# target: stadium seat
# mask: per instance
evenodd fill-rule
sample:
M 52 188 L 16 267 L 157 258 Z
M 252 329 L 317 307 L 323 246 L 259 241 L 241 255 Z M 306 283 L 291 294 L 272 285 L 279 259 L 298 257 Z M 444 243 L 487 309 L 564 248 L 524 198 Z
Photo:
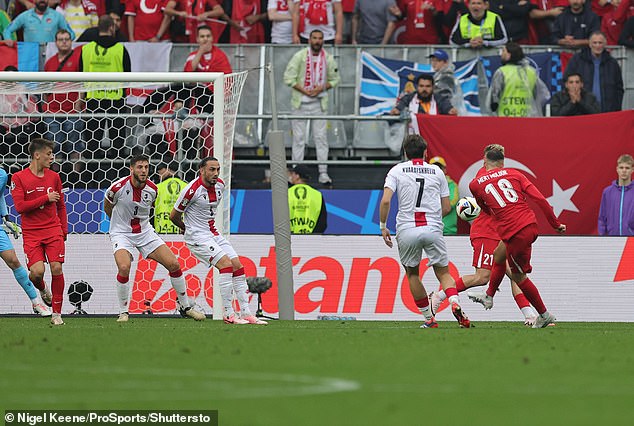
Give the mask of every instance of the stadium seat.
M 284 135 L 284 142 L 285 148 L 291 148 L 293 140 L 292 137 L 292 133 L 291 120 L 278 120 L 278 130 L 283 131 Z M 269 145 L 268 137 L 269 139 L 269 133 L 272 129 L 272 122 L 269 122 L 264 142 L 264 144 L 267 148 Z
M 257 124 L 255 120 L 249 119 L 244 120 L 238 119 L 235 126 L 234 133 L 234 148 L 253 148 L 257 147 L 260 143 L 257 132 Z
M 390 138 L 390 127 L 388 123 L 384 121 L 356 121 L 354 129 L 354 135 L 352 143 L 353 155 L 359 157 L 385 156 L 389 156 L 393 155 L 388 147 L 387 142 Z

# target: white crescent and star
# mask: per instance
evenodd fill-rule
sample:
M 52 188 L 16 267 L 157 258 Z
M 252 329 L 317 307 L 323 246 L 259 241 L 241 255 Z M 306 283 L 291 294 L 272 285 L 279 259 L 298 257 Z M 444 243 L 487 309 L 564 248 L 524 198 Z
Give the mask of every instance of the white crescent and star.
M 151 9 L 147 6 L 146 1 L 147 0 L 141 0 L 140 3 L 140 7 L 141 11 L 148 15 L 150 14 L 154 14 L 158 9 L 158 3 L 155 4 L 153 9 Z

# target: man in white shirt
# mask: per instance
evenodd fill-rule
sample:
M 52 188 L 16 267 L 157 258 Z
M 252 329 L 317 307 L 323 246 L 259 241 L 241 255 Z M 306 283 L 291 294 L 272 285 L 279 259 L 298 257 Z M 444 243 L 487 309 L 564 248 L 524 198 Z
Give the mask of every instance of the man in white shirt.
M 454 279 L 449 275 L 447 250 L 443 234 L 443 226 L 442 217 L 451 210 L 448 185 L 444 174 L 439 167 L 425 162 L 427 145 L 421 135 L 408 135 L 403 144 L 404 151 L 408 160 L 395 165 L 388 173 L 385 181 L 384 192 L 380 205 L 380 228 L 385 244 L 391 248 L 393 243 L 386 223 L 393 194 L 398 193 L 398 211 L 396 219 L 396 237 L 400 259 L 405 269 L 411 292 L 415 302 L 427 321 L 420 328 L 437 328 L 427 293 L 419 277 L 419 269 L 423 249 L 445 293 L 449 299 L 453 314 L 462 328 L 470 328 L 470 322 L 461 309 Z
M 246 324 L 266 325 L 268 323 L 254 316 L 249 307 L 248 289 L 244 269 L 237 254 L 232 246 L 217 230 L 215 224 L 215 215 L 224 194 L 225 184 L 219 177 L 220 167 L 218 160 L 213 157 L 206 157 L 199 163 L 199 177 L 189 183 L 181 192 L 170 215 L 172 222 L 184 232 L 184 239 L 191 253 L 209 267 L 214 266 L 219 270 L 218 286 L 222 295 L 224 311 L 224 323 L 237 325 Z M 240 316 L 235 313 L 232 303 L 232 291 L 235 292 L 240 308 Z
M 127 322 L 129 317 L 128 312 L 130 293 L 129 277 L 134 247 L 138 250 L 143 257 L 154 260 L 164 266 L 169 272 L 171 284 L 177 294 L 179 308 L 182 314 L 198 321 L 205 320 L 205 315 L 193 308 L 186 292 L 186 283 L 178 259 L 156 233 L 149 220 L 150 210 L 154 204 L 157 194 L 157 186 L 152 182 L 148 180 L 149 168 L 149 158 L 144 155 L 136 155 L 130 161 L 130 176 L 120 179 L 112 184 L 107 191 L 104 202 L 105 213 L 110 217 L 110 227 L 109 232 L 117 268 L 117 292 L 120 308 L 117 322 Z

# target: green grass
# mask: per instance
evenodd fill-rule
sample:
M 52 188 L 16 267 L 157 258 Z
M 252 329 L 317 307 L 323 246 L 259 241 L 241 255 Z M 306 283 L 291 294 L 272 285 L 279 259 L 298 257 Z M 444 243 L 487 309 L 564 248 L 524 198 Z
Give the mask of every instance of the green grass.
M 65 318 L 65 327 L 50 328 L 45 318 L 0 318 L 0 404 L 2 409 L 219 409 L 220 425 L 504 425 L 630 425 L 634 416 L 632 381 L 634 377 L 634 324 L 614 323 L 560 323 L 555 327 L 538 330 L 527 329 L 519 323 L 479 323 L 470 330 L 459 329 L 455 323 L 440 323 L 441 329 L 424 330 L 415 322 L 274 321 L 267 327 L 225 325 L 217 321 L 194 322 L 182 319 L 156 319 L 134 318 L 127 324 L 116 323 L 113 318 Z

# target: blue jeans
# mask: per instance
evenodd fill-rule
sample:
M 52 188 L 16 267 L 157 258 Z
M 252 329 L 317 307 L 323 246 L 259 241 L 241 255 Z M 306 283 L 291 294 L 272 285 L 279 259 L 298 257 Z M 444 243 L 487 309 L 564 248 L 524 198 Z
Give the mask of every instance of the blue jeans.
M 84 122 L 79 118 L 69 118 L 65 119 L 49 118 L 48 117 L 43 119 L 47 125 L 47 132 L 45 136 L 48 139 L 56 142 L 55 154 L 62 152 L 66 154 L 77 153 L 81 153 L 85 148 L 85 144 L 81 138 L 81 133 L 84 128 Z

